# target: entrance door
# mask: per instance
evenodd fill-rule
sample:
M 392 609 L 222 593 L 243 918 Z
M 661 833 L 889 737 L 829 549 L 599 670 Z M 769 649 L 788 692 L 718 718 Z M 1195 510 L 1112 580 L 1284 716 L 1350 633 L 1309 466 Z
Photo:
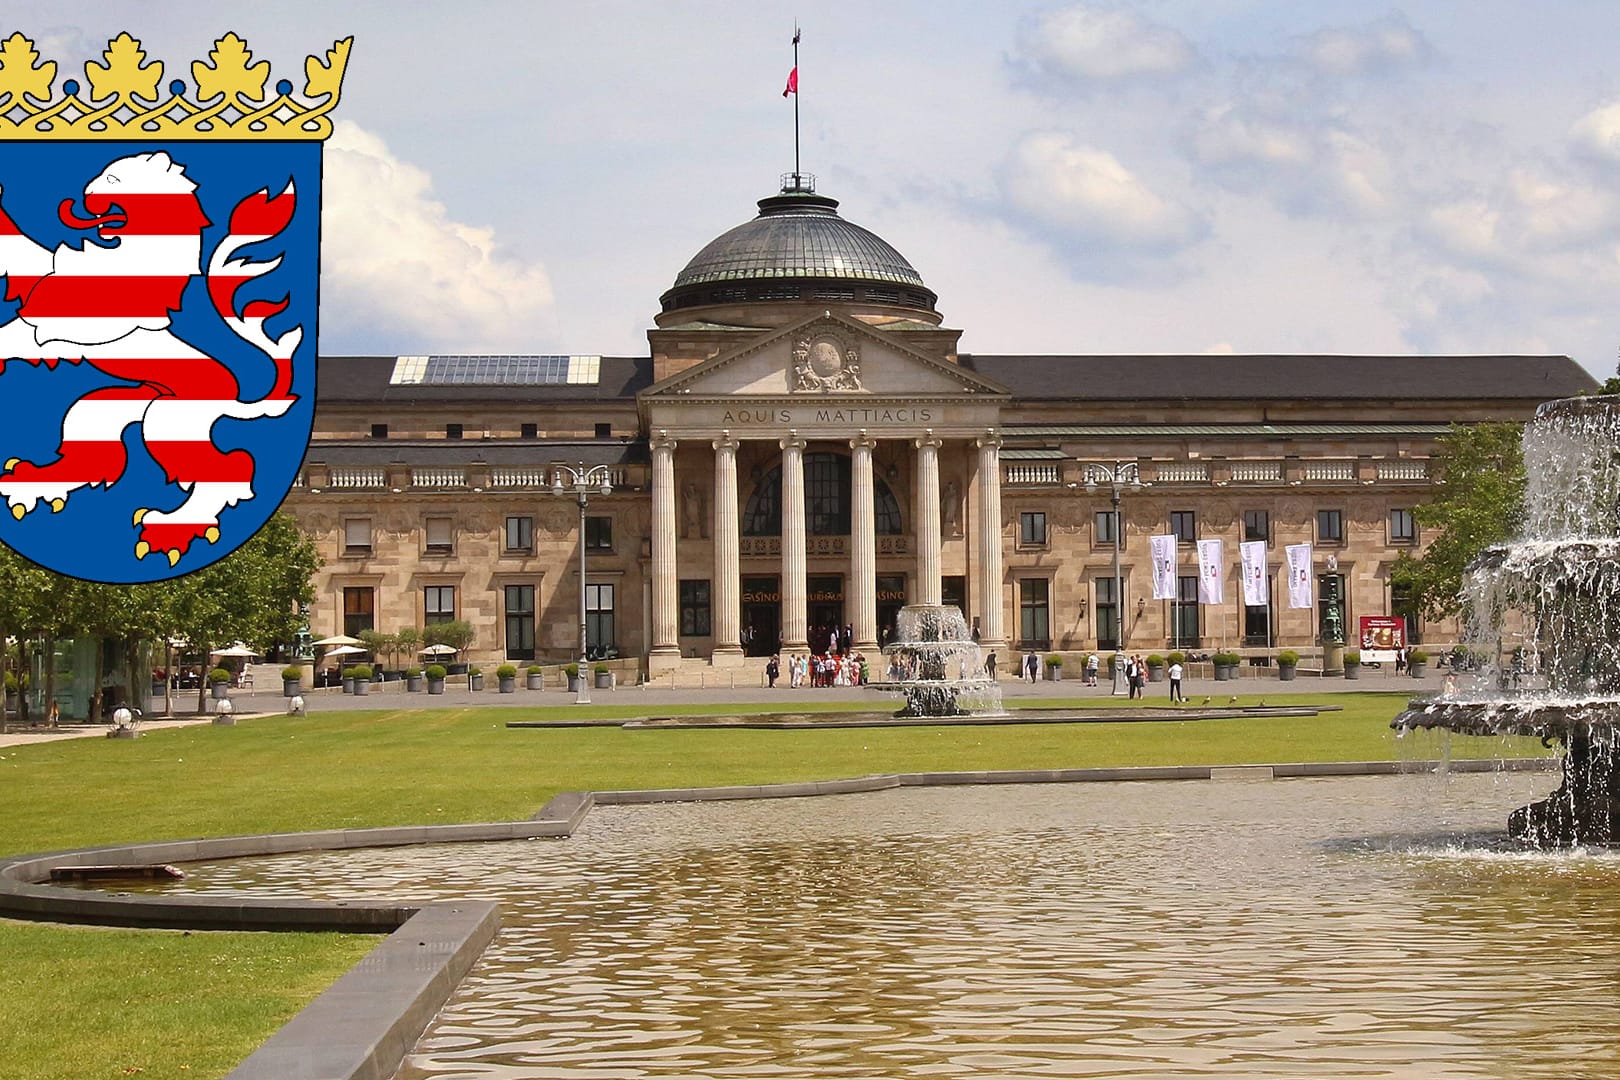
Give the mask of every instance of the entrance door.
M 745 654 L 749 656 L 770 656 L 778 651 L 780 640 L 780 603 L 778 579 L 774 577 L 744 577 L 742 581 L 742 615 L 741 624 Z
M 905 575 L 879 575 L 876 579 L 876 611 L 879 645 L 885 644 L 892 640 L 895 633 L 898 613 L 906 602 L 906 586 Z
M 842 578 L 838 576 L 815 576 L 807 578 L 807 616 L 809 643 L 812 653 L 826 653 L 837 632 L 844 624 L 844 615 Z

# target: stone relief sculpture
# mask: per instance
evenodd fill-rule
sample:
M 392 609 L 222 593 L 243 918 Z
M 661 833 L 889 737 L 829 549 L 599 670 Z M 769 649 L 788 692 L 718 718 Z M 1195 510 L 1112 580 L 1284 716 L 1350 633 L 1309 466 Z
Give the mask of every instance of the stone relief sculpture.
M 961 494 L 959 486 L 955 480 L 951 480 L 945 486 L 941 500 L 941 530 L 943 535 L 954 538 L 962 536 L 960 519 L 961 509 Z
M 791 390 L 798 392 L 858 391 L 862 389 L 859 348 L 855 345 L 829 333 L 816 336 L 806 336 L 798 339 L 793 346 L 793 368 Z
M 696 483 L 690 481 L 683 487 L 683 534 L 686 539 L 692 540 L 701 539 L 703 535 L 703 495 Z

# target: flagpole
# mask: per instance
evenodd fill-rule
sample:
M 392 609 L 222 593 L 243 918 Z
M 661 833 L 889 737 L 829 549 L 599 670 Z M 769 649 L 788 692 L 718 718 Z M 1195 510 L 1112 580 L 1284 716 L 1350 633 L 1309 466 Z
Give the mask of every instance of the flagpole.
M 794 99 L 794 123 L 795 149 L 794 177 L 795 187 L 802 187 L 800 168 L 800 119 L 799 92 L 795 86 Z M 793 71 L 797 72 L 799 64 L 799 44 L 801 35 L 799 27 L 796 23 L 792 42 L 794 55 L 793 64 Z

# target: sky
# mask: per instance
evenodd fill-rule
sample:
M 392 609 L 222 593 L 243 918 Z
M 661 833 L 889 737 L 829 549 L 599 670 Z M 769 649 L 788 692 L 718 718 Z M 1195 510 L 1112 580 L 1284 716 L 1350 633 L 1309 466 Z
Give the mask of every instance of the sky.
M 659 296 L 708 240 L 747 219 L 793 167 L 793 101 L 782 96 L 800 24 L 801 165 L 848 218 L 888 240 L 918 269 L 969 353 L 1567 353 L 1600 379 L 1616 371 L 1620 278 L 1620 5 L 1608 0 L 1411 2 L 1383 7 L 1358 0 L 1141 0 L 1127 3 L 781 2 L 397 2 L 160 3 L 11 0 L 0 35 L 21 31 L 73 76 L 123 30 L 179 77 L 227 31 L 300 87 L 304 57 L 355 36 L 335 134 L 325 145 L 320 346 L 324 354 L 521 352 L 644 355 Z

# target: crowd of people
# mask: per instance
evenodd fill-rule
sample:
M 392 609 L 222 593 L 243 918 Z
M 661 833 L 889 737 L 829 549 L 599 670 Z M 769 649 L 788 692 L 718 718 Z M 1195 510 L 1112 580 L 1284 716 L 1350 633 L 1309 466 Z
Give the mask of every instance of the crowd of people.
M 789 655 L 786 660 L 786 675 L 788 688 L 852 686 L 868 685 L 870 678 L 870 665 L 863 654 L 854 652 L 849 654 L 834 653 Z M 771 657 L 766 667 L 767 684 L 773 688 L 783 676 L 783 661 L 779 654 Z

